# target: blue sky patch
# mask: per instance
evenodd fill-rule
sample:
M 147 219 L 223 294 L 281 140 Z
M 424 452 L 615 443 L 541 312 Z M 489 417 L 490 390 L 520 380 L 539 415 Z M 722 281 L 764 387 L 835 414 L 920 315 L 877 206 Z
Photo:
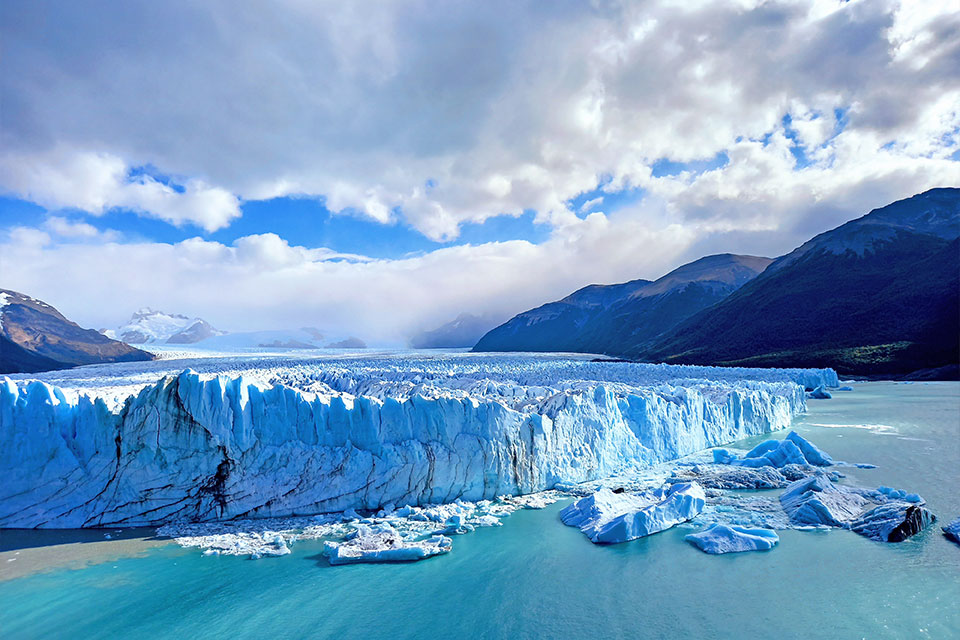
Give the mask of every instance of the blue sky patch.
M 725 167 L 729 162 L 729 156 L 725 151 L 721 151 L 712 158 L 683 162 L 673 161 L 666 157 L 656 160 L 651 167 L 653 177 L 658 178 L 678 175 L 685 172 L 690 172 L 697 175 L 713 170 Z
M 612 180 L 612 176 L 604 175 L 600 179 L 596 188 L 581 193 L 566 201 L 567 206 L 581 219 L 594 212 L 600 211 L 611 213 L 641 200 L 645 194 L 644 190 L 638 187 L 629 187 L 625 189 L 611 191 L 607 190 Z
M 334 214 L 326 208 L 322 199 L 299 197 L 282 197 L 268 200 L 249 201 L 242 204 L 243 215 L 228 226 L 210 234 L 193 225 L 175 226 L 161 220 L 142 216 L 128 210 L 113 209 L 98 217 L 74 208 L 49 212 L 41 206 L 17 198 L 0 198 L 0 228 L 7 229 L 17 226 L 41 227 L 49 215 L 61 216 L 69 220 L 87 222 L 101 231 L 111 229 L 121 232 L 125 242 L 146 241 L 172 243 L 199 236 L 228 245 L 241 237 L 256 234 L 275 233 L 292 245 L 311 247 L 326 247 L 342 253 L 355 253 L 377 258 L 394 259 L 456 245 L 518 240 L 540 243 L 550 237 L 549 225 L 535 223 L 536 211 L 528 210 L 519 216 L 499 215 L 480 223 L 463 223 L 459 237 L 447 242 L 437 242 L 428 238 L 404 221 L 398 211 L 398 222 L 386 224 L 350 214 Z M 156 174 L 142 173 L 152 177 L 157 178 Z

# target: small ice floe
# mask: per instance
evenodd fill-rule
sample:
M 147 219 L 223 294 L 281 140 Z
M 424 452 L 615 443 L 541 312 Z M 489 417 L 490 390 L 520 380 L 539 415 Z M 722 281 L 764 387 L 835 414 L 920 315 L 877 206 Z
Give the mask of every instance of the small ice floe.
M 685 540 L 689 542 L 704 552 L 711 554 L 719 554 L 772 549 L 779 541 L 777 533 L 771 529 L 761 528 L 750 528 L 734 525 L 713 524 L 703 531 L 685 536 Z
M 395 529 L 386 523 L 370 526 L 361 524 L 357 526 L 356 532 L 350 536 L 343 542 L 328 541 L 324 543 L 324 554 L 332 565 L 356 563 L 374 563 L 411 562 L 446 553 L 451 550 L 452 542 L 450 538 L 440 535 L 435 535 L 425 540 L 407 540 Z
M 950 523 L 942 528 L 943 534 L 950 540 L 960 545 L 960 517 L 959 517 Z
M 564 524 L 578 528 L 593 542 L 599 544 L 612 544 L 632 540 L 659 532 L 696 517 L 703 509 L 706 499 L 703 489 L 697 483 L 679 483 L 662 487 L 654 492 L 632 493 L 616 493 L 608 488 L 603 488 L 592 495 L 581 499 L 561 510 L 560 516 Z
M 315 538 L 327 535 L 341 535 L 350 530 L 348 526 L 339 523 L 339 517 L 325 517 L 257 520 L 246 520 L 206 523 L 189 523 L 167 525 L 156 530 L 158 535 L 171 537 L 183 547 L 203 548 L 205 556 L 231 555 L 245 555 L 253 559 L 281 556 L 291 553 L 290 545 L 302 537 Z
M 836 389 L 836 391 L 840 391 L 847 392 L 855 390 L 850 386 L 841 386 Z
M 519 496 L 510 496 L 503 499 L 509 503 L 525 509 L 532 509 L 536 510 L 543 509 L 557 501 L 559 496 L 551 492 L 543 492 Z
M 831 399 L 832 395 L 825 389 L 824 385 L 819 385 L 811 391 L 807 392 L 806 395 L 807 398 L 816 399 Z
M 881 486 L 874 490 L 879 494 L 881 494 L 887 498 L 894 500 L 901 500 L 907 502 L 918 504 L 925 502 L 917 493 L 909 493 L 905 491 L 883 486 Z
M 472 525 L 467 523 L 463 515 L 456 514 L 450 517 L 444 524 L 444 528 L 434 533 L 440 535 L 460 535 L 472 532 L 476 528 Z

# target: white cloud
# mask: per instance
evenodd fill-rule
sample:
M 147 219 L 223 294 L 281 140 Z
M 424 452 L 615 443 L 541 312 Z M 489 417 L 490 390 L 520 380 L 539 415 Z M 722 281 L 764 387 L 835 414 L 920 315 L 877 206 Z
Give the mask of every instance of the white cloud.
M 239 200 L 225 189 L 210 186 L 198 178 L 187 180 L 181 192 L 147 175 L 130 177 L 130 167 L 120 158 L 112 154 L 58 149 L 46 152 L 9 152 L 0 154 L 0 189 L 30 200 L 50 209 L 75 208 L 96 215 L 101 215 L 114 208 L 125 208 L 178 225 L 190 223 L 212 232 L 227 225 L 240 215 Z
M 0 169 L 0 185 L 51 207 L 73 206 L 96 213 L 113 206 L 129 207 L 176 224 L 194 223 L 208 230 L 224 227 L 238 214 L 236 198 L 256 199 L 289 194 L 323 196 L 332 210 L 358 212 L 383 223 L 394 222 L 398 211 L 421 232 L 437 240 L 454 238 L 463 223 L 536 209 L 540 221 L 561 225 L 572 219 L 565 202 L 609 177 L 612 185 L 647 185 L 652 163 L 663 156 L 679 161 L 709 158 L 775 131 L 788 113 L 815 168 L 832 170 L 835 193 L 899 170 L 921 156 L 947 157 L 957 149 L 956 95 L 960 87 L 960 17 L 949 2 L 861 1 L 594 3 L 476 3 L 441 7 L 412 0 L 374 7 L 338 2 L 285 2 L 267 11 L 226 2 L 136 5 L 119 14 L 108 4 L 61 7 L 41 21 L 32 19 L 31 3 L 5 8 L 6 73 L 0 79 L 5 111 L 7 161 Z M 729 189 L 757 193 L 760 200 L 778 200 L 780 177 L 763 173 L 783 161 L 781 146 L 752 148 L 757 183 Z M 127 182 L 127 168 L 150 164 L 175 175 L 204 177 L 180 193 L 149 179 Z M 848 109 L 845 145 L 859 149 L 855 155 L 829 148 L 837 109 Z M 689 176 L 680 189 L 673 180 L 659 194 L 697 190 L 697 202 L 716 178 Z M 789 179 L 800 192 L 820 192 L 822 173 L 813 169 Z M 718 177 L 733 182 L 746 170 L 732 162 Z M 790 196 L 786 215 L 797 217 L 809 203 Z M 689 214 L 679 197 L 671 210 L 679 223 Z M 931 187 L 935 180 L 912 179 L 897 183 Z M 53 141 L 75 152 L 49 152 Z M 43 36 L 56 26 L 57 39 Z M 858 170 L 865 158 L 872 171 Z
M 696 236 L 689 228 L 672 225 L 656 228 L 644 214 L 617 220 L 594 213 L 539 246 L 523 241 L 455 246 L 400 260 L 377 260 L 291 245 L 272 233 L 243 237 L 229 246 L 196 237 L 176 244 L 104 242 L 100 240 L 54 244 L 46 233 L 21 227 L 0 246 L 4 285 L 43 299 L 86 326 L 112 326 L 143 305 L 203 316 L 218 326 L 234 330 L 318 326 L 360 336 L 372 341 L 400 344 L 413 330 L 440 324 L 464 311 L 509 314 L 563 295 L 589 281 L 609 282 L 662 273 L 677 253 L 687 248 Z
M 98 236 L 100 232 L 96 227 L 85 222 L 71 221 L 63 217 L 57 216 L 49 216 L 44 224 L 46 228 L 60 236 L 67 237 L 90 238 Z
M 21 226 L 17 226 L 10 229 L 7 234 L 8 238 L 8 245 L 11 249 L 24 250 L 30 252 L 35 252 L 52 242 L 49 234 L 39 229 Z
M 719 250 L 781 255 L 815 234 L 883 205 L 934 186 L 960 185 L 960 164 L 952 159 L 960 144 L 960 19 L 950 2 L 862 1 L 509 3 L 426 4 L 418 0 L 377 6 L 347 2 L 305 3 L 291 0 L 264 10 L 229 2 L 134 4 L 119 13 L 108 3 L 64 4 L 37 21 L 34 3 L 6 4 L 0 26 L 7 72 L 0 74 L 4 124 L 0 137 L 0 188 L 52 209 L 75 208 L 97 215 L 116 207 L 212 232 L 239 216 L 239 201 L 287 195 L 321 196 L 331 209 L 393 224 L 399 216 L 433 240 L 455 239 L 462 224 L 533 209 L 551 234 L 540 246 L 518 241 L 448 248 L 403 260 L 371 260 L 311 247 L 271 234 L 243 237 L 229 246 L 196 238 L 176 244 L 124 244 L 58 214 L 39 227 L 12 230 L 0 256 L 5 281 L 46 299 L 90 325 L 114 324 L 142 304 L 202 315 L 229 329 L 322 324 L 388 339 L 467 311 L 517 312 L 587 284 L 657 276 L 684 260 Z M 638 188 L 646 194 L 638 205 L 580 219 L 566 202 L 601 185 L 605 193 Z M 710 160 L 723 152 L 729 160 L 722 168 L 655 178 L 650 168 L 661 157 L 677 162 Z M 148 176 L 129 177 L 140 165 L 184 178 L 182 191 Z
M 580 208 L 580 212 L 588 212 L 595 208 L 603 202 L 603 197 L 597 197 L 588 200 L 584 202 Z

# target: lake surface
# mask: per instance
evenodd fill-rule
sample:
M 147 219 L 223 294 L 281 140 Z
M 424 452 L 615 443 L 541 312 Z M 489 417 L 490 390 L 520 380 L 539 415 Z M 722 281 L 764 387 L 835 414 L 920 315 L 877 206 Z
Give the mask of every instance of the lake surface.
M 43 556 L 36 566 L 56 565 L 58 557 L 70 557 L 69 566 L 0 581 L 0 637 L 5 639 L 49 637 L 86 638 L 389 638 L 682 637 L 705 638 L 948 638 L 960 635 L 960 547 L 943 538 L 939 527 L 960 515 L 960 383 L 897 383 L 854 384 L 855 392 L 835 392 L 833 400 L 809 401 L 809 413 L 796 419 L 794 428 L 837 459 L 877 464 L 877 469 L 841 469 L 851 482 L 870 487 L 886 485 L 921 494 L 940 521 L 902 544 L 881 544 L 846 531 L 812 532 L 782 531 L 780 544 L 770 552 L 708 556 L 682 541 L 691 528 L 680 527 L 637 541 L 606 547 L 592 545 L 578 530 L 562 525 L 556 515 L 565 502 L 540 511 L 520 511 L 505 519 L 503 526 L 456 537 L 452 553 L 415 564 L 330 567 L 322 557 L 320 541 L 299 541 L 289 556 L 254 561 L 236 557 L 203 557 L 199 551 L 153 541 L 105 540 L 101 532 L 85 532 L 87 542 L 61 544 L 67 533 L 0 532 L 0 576 L 30 554 Z M 96 544 L 96 553 L 77 552 Z

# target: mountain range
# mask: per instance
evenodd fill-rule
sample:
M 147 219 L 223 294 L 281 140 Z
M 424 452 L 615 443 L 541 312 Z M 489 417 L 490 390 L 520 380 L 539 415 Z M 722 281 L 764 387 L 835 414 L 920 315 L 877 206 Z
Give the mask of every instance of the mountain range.
M 26 373 L 66 368 L 80 365 L 111 362 L 145 361 L 153 359 L 153 355 L 112 339 L 92 329 L 85 329 L 67 319 L 53 307 L 46 303 L 21 293 L 9 290 L 0 290 L 0 373 Z
M 482 337 L 475 346 L 476 351 L 563 351 L 618 354 L 638 348 L 692 315 L 720 301 L 764 270 L 773 261 L 769 258 L 721 254 L 705 257 L 680 267 L 655 281 L 637 280 L 615 285 L 589 285 L 562 299 L 520 314 Z
M 652 283 L 640 280 L 614 285 L 591 285 L 559 301 L 524 312 L 486 334 L 475 346 L 476 351 L 575 351 L 649 361 L 694 364 L 758 366 L 829 366 L 845 374 L 901 376 L 957 377 L 960 349 L 960 188 L 939 188 L 894 203 L 817 236 L 777 260 L 725 254 L 703 258 L 679 268 Z
M 218 330 L 201 318 L 191 318 L 183 315 L 166 313 L 148 308 L 142 308 L 136 312 L 126 324 L 116 329 L 101 331 L 108 337 L 132 344 L 166 343 L 171 344 L 192 344 L 211 337 L 226 334 L 226 332 Z

